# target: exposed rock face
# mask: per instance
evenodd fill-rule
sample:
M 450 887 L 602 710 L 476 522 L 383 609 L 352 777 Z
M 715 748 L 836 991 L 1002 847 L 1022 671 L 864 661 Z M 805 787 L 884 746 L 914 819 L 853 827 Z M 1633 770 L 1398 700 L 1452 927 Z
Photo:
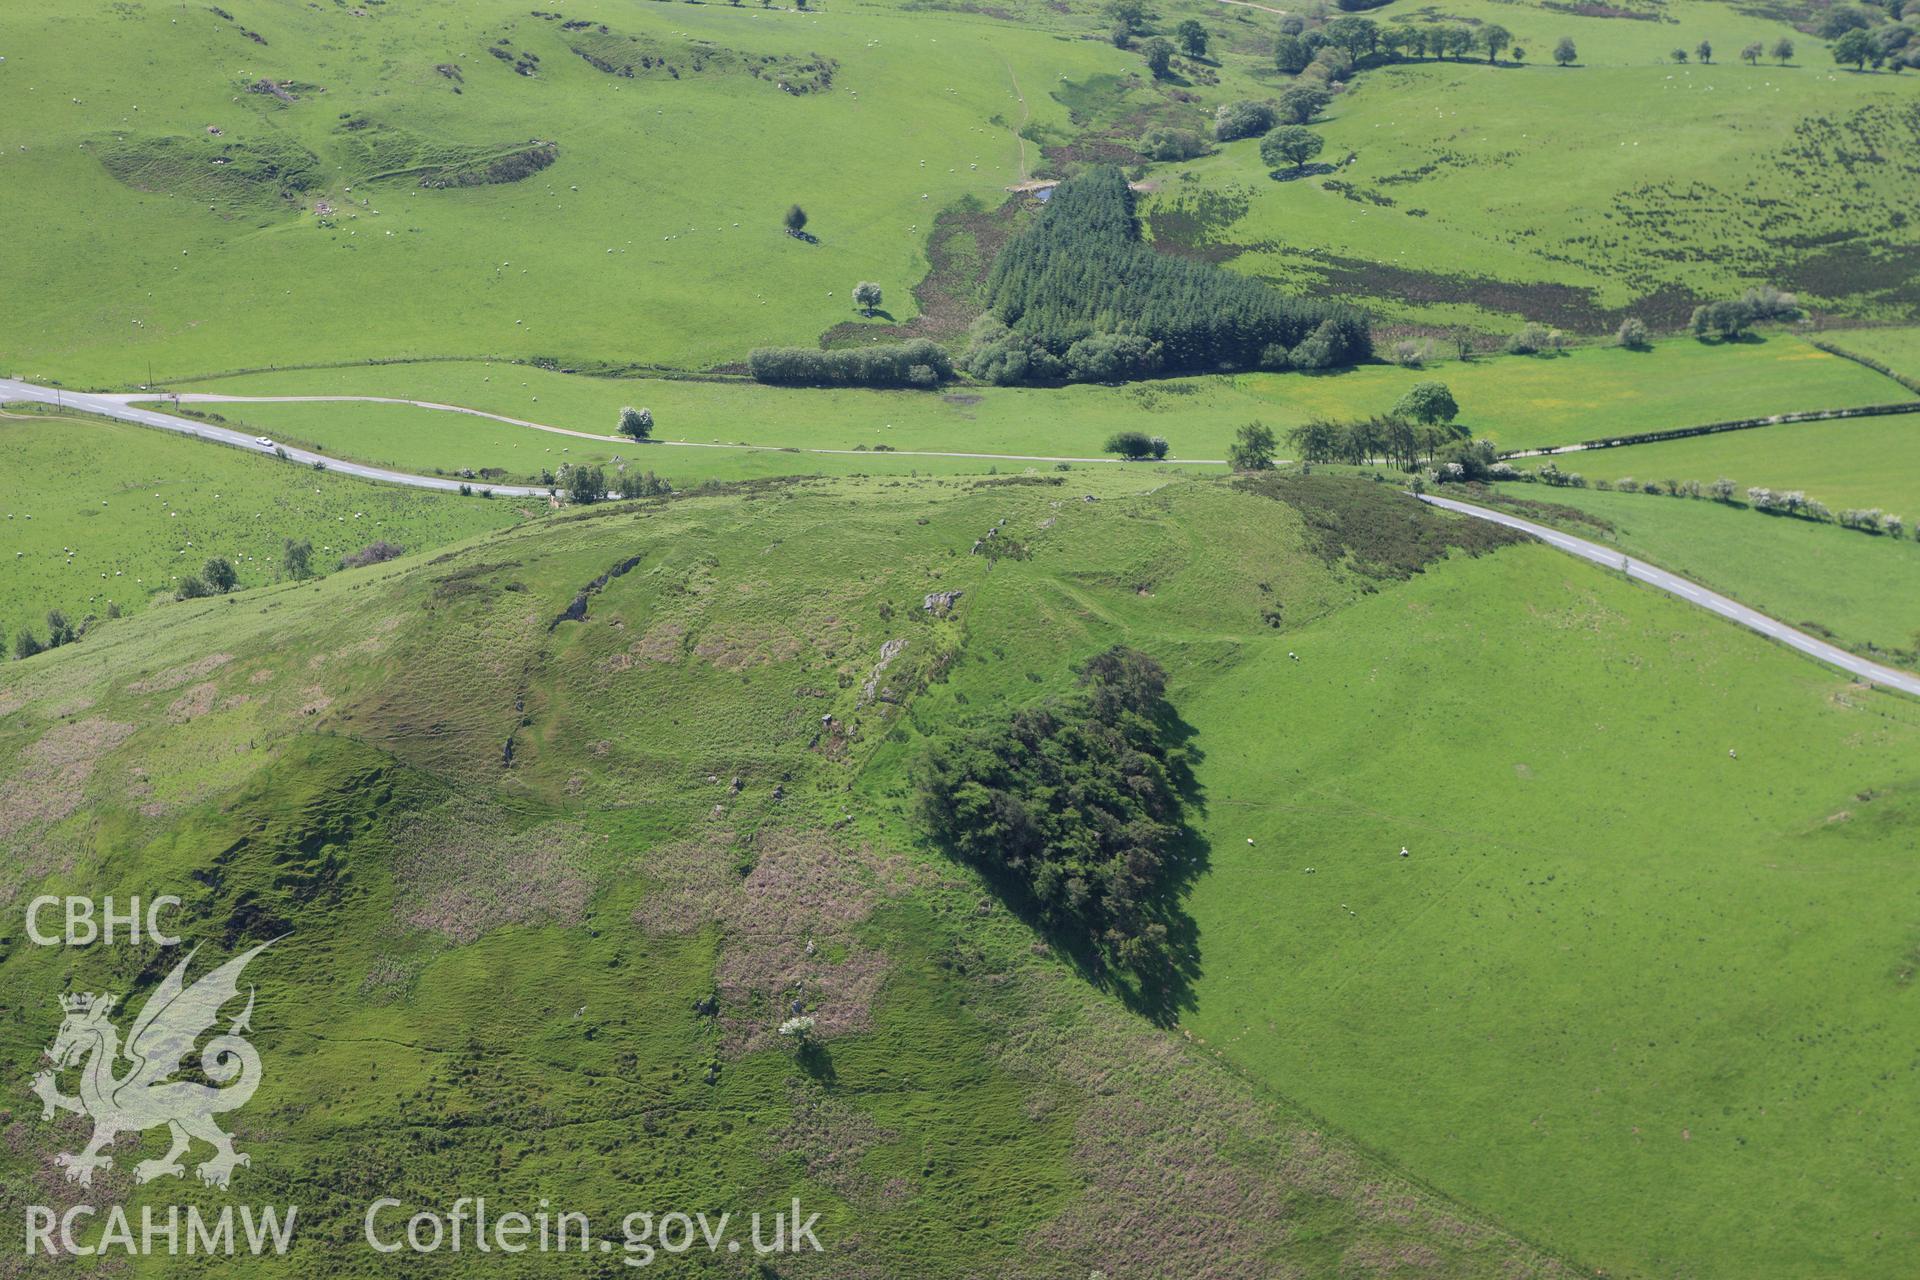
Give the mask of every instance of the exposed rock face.
M 963 593 L 958 591 L 937 592 L 926 595 L 923 602 L 923 609 L 934 617 L 945 617 Z

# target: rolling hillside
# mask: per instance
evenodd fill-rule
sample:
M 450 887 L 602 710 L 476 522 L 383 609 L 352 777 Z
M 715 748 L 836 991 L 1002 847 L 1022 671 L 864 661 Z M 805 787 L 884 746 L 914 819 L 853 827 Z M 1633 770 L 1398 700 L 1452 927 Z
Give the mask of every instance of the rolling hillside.
M 358 1197 L 399 1178 L 410 1205 L 446 1204 L 478 1167 L 501 1198 L 546 1196 L 605 1218 L 642 1196 L 669 1203 L 819 1203 L 831 1252 L 784 1275 L 975 1275 L 994 1258 L 1025 1275 L 1564 1274 L 1702 1269 L 1732 1249 L 1725 1204 L 1794 1205 L 1742 1255 L 1748 1275 L 1782 1275 L 1844 1241 L 1853 1274 L 1872 1274 L 1899 1248 L 1900 1192 L 1850 1181 L 1898 1146 L 1909 1076 L 1881 1077 L 1866 1041 L 1822 1035 L 1839 995 L 1849 1026 L 1885 1026 L 1902 994 L 1895 864 L 1917 721 L 1910 704 L 1852 688 L 1748 636 L 1363 480 L 1282 478 L 1259 486 L 1128 473 L 1099 477 L 772 482 L 499 530 L 444 553 L 147 613 L 0 675 L 7 840 L 21 853 L 0 893 L 185 891 L 185 935 L 223 952 L 279 936 L 262 963 L 256 1037 L 274 1069 L 237 1135 L 256 1160 L 241 1176 L 311 1215 L 297 1265 L 351 1273 Z M 1044 944 L 990 884 L 937 851 L 917 815 L 913 764 L 926 744 L 1073 686 L 1077 663 L 1117 641 L 1155 656 L 1190 732 L 1198 877 L 1171 909 L 1193 926 L 1185 980 L 1158 993 L 1166 1030 L 1125 1014 L 1128 993 Z M 159 973 L 152 951 L 61 953 L 12 935 L 0 959 L 19 1002 L 0 1043 L 10 1074 L 28 1075 L 45 1035 L 34 1010 L 62 988 L 147 992 Z M 1694 1012 L 1762 1027 L 1780 1051 L 1725 1079 Z M 7 1177 L 56 1194 L 40 1123 L 16 1111 Z M 1520 1191 L 1596 1164 L 1625 1162 L 1608 1198 Z M 1726 714 L 1733 689 L 1767 689 L 1774 730 Z M 795 1011 L 818 1020 L 817 1048 L 798 1053 L 774 1031 Z M 1815 908 L 1841 895 L 1884 903 L 1869 921 Z M 1788 1170 L 1812 1160 L 1836 1190 L 1812 1199 Z M 1564 741 L 1567 715 L 1594 723 L 1588 748 Z M 1820 1118 L 1872 1102 L 1838 1131 Z M 1636 985 L 1591 981 L 1624 965 Z

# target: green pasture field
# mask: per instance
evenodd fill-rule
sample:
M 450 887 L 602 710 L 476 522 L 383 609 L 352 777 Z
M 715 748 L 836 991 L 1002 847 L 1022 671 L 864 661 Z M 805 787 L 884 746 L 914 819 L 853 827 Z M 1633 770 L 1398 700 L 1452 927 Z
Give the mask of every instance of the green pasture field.
M 33 254 L 8 254 L 0 278 L 6 296 L 60 296 L 61 307 L 11 308 L 0 319 L 0 352 L 11 373 L 119 382 L 318 359 L 450 354 L 585 357 L 693 367 L 741 359 L 753 345 L 806 341 L 855 315 L 848 293 L 859 279 L 882 281 L 893 318 L 910 319 L 935 216 L 966 197 L 994 204 L 1041 159 L 1020 128 L 1067 122 L 1052 86 L 1122 71 L 1138 60 L 1105 44 L 957 14 L 874 7 L 807 13 L 783 7 L 622 5 L 595 15 L 610 31 L 571 31 L 511 0 L 436 0 L 355 8 L 239 0 L 223 9 L 89 1 L 18 13 L 0 72 L 0 205 L 9 226 L 32 226 Z M 558 144 L 554 163 L 516 181 L 422 187 L 423 177 L 448 184 L 533 141 Z M 816 244 L 787 237 L 780 219 L 794 201 L 808 209 Z M 597 69 L 576 48 L 620 68 L 636 53 L 661 62 L 630 77 Z M 817 85 L 816 60 L 832 60 L 830 85 Z M 282 92 L 249 92 L 264 79 Z
M 1701 499 L 1503 483 L 1495 488 L 1505 498 L 1549 504 L 1524 513 L 1586 538 L 1607 543 L 1722 592 L 1791 625 L 1832 635 L 1843 647 L 1905 654 L 1909 663 L 1920 649 L 1920 542 L 1913 541 L 1911 526 L 1900 541 L 1822 523 L 1766 516 L 1745 507 L 1743 490 L 1735 507 Z M 1599 524 L 1572 515 L 1580 512 Z
M 1906 327 L 1840 330 L 1824 336 L 1827 341 L 1840 348 L 1876 359 L 1906 377 L 1920 380 L 1920 328 Z
M 1257 140 L 1233 142 L 1211 157 L 1159 167 L 1148 211 L 1155 238 L 1291 288 L 1361 298 L 1386 317 L 1509 333 L 1527 319 L 1582 333 L 1608 333 L 1629 313 L 1659 330 L 1683 327 L 1695 302 L 1766 282 L 1854 313 L 1907 318 L 1915 305 L 1916 225 L 1903 218 L 1906 182 L 1899 164 L 1848 167 L 1848 136 L 1867 139 L 1888 158 L 1920 154 L 1912 117 L 1920 79 L 1836 70 L 1821 42 L 1775 22 L 1704 4 L 1657 6 L 1665 21 L 1583 18 L 1526 6 L 1478 3 L 1448 10 L 1446 17 L 1505 24 L 1529 53 L 1527 66 L 1429 60 L 1361 73 L 1326 112 L 1322 164 L 1340 166 L 1338 173 L 1276 183 L 1258 157 Z M 1784 35 L 1800 48 L 1795 65 L 1748 67 L 1737 58 L 1740 45 Z M 1712 66 L 1667 62 L 1671 47 L 1691 48 L 1705 36 L 1721 50 Z M 1552 66 L 1548 55 L 1560 34 L 1574 36 L 1583 61 L 1571 69 Z M 1424 14 L 1393 4 L 1366 15 L 1384 23 L 1420 20 Z
M 1578 470 L 1590 480 L 1632 478 L 1642 481 L 1697 480 L 1706 485 L 1723 476 L 1735 480 L 1742 494 L 1750 486 L 1803 491 L 1833 507 L 1877 508 L 1897 514 L 1920 510 L 1920 414 L 1791 424 L 1610 449 L 1583 451 L 1554 459 L 1562 470 Z M 1543 459 L 1521 459 L 1515 465 L 1536 469 Z
M 104 616 L 110 602 L 124 610 L 139 609 L 216 554 L 233 562 L 243 588 L 277 581 L 285 539 L 311 540 L 315 571 L 329 570 L 345 554 L 382 539 L 419 551 L 527 520 L 524 503 L 471 499 L 357 480 L 136 426 L 83 418 L 0 414 L 0 503 L 7 535 L 0 561 L 0 622 L 9 638 L 26 626 L 45 639 L 44 614 L 58 607 L 75 622 L 88 615 Z
M 1027 175 L 1069 169 L 1156 122 L 1202 129 L 1220 101 L 1276 93 L 1270 14 L 1194 7 L 1215 36 L 1215 56 L 1157 85 L 1138 76 L 1139 54 L 1113 48 L 1094 8 L 1016 4 L 1012 22 L 973 10 L 870 4 L 808 12 L 752 5 L 630 6 L 574 30 L 505 0 L 295 9 L 249 0 L 222 12 L 91 1 L 29 12 L 12 30 L 0 85 L 0 210 L 33 230 L 34 253 L 9 257 L 0 290 L 64 301 L 0 316 L 0 357 L 15 374 L 121 384 L 314 360 L 466 355 L 704 367 L 737 361 L 756 344 L 803 342 L 856 318 L 847 293 L 862 278 L 887 287 L 887 322 L 912 320 L 934 220 L 945 210 L 995 207 Z M 1531 51 L 1526 67 L 1427 62 L 1363 72 L 1321 126 L 1352 200 L 1319 179 L 1274 184 L 1246 142 L 1147 174 L 1152 235 L 1166 245 L 1186 242 L 1284 286 L 1362 296 L 1389 316 L 1504 330 L 1526 317 L 1594 333 L 1633 304 L 1658 326 L 1676 323 L 1695 299 L 1765 280 L 1859 315 L 1908 313 L 1914 224 L 1891 225 L 1901 194 L 1893 164 L 1842 180 L 1837 138 L 1862 135 L 1891 160 L 1912 153 L 1913 78 L 1835 72 L 1813 39 L 1790 68 L 1740 65 L 1736 45 L 1788 31 L 1778 23 L 1694 2 L 1670 7 L 1675 23 L 1600 19 L 1508 4 L 1449 16 L 1499 16 Z M 1681 69 L 1662 62 L 1665 45 L 1716 37 L 1722 60 Z M 815 244 L 784 235 L 779 216 L 795 200 L 810 210 Z M 1579 38 L 1582 66 L 1538 66 L 1559 33 Z M 1596 101 L 1652 102 L 1648 110 L 1595 114 Z M 1762 228 L 1753 197 L 1787 201 Z M 1378 22 L 1422 19 L 1391 4 L 1370 14 Z
M 1743 631 L 1540 548 L 1452 566 L 1254 652 L 1182 703 L 1204 746 L 1212 869 L 1191 900 L 1205 962 L 1188 1028 L 1211 1048 L 1449 1192 L 1613 1275 L 1892 1276 L 1904 1268 L 1914 1191 L 1890 1176 L 1914 1142 L 1914 1073 L 1894 1064 L 1913 938 L 1903 834 L 1920 816 L 1909 766 L 1920 714 L 1912 701 L 1867 691 Z
M 1912 394 L 1890 379 L 1786 335 L 1722 346 L 1675 339 L 1642 353 L 1596 346 L 1547 357 L 1480 357 L 1410 370 L 1382 363 L 1335 374 L 1247 374 L 1161 380 L 1118 387 L 1079 385 L 1056 389 L 953 387 L 944 392 L 784 389 L 743 382 L 570 377 L 520 365 L 446 362 L 280 372 L 185 384 L 179 390 L 246 395 L 375 395 L 459 405 L 577 431 L 608 435 L 624 403 L 652 408 L 659 439 L 805 449 L 848 449 L 885 444 L 903 450 L 1094 457 L 1114 431 L 1128 426 L 1165 436 L 1176 458 L 1223 459 L 1238 427 L 1258 419 L 1280 430 L 1320 415 L 1338 418 L 1386 413 L 1414 382 L 1437 378 L 1453 389 L 1465 424 L 1507 449 L 1563 444 L 1610 434 L 1675 428 L 1732 417 L 1896 401 Z M 857 470 L 979 470 L 1022 465 L 985 460 L 787 455 L 712 456 L 717 451 L 601 444 L 443 412 L 400 406 L 211 403 L 185 406 L 258 425 L 276 437 L 324 447 L 343 456 L 419 470 L 501 467 L 518 476 L 566 461 L 619 455 L 675 479 L 769 473 Z

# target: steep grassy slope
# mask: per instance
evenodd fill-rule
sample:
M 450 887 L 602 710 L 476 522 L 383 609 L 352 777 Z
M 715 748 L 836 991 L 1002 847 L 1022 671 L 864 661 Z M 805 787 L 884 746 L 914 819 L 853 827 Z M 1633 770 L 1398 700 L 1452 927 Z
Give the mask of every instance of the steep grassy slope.
M 267 1085 L 235 1119 L 248 1200 L 300 1204 L 304 1228 L 289 1262 L 234 1264 L 234 1274 L 442 1274 L 448 1260 L 373 1257 L 360 1242 L 360 1217 L 376 1195 L 443 1209 L 459 1194 L 588 1212 L 600 1234 L 634 1209 L 771 1210 L 796 1195 L 820 1213 L 825 1255 L 773 1263 L 787 1276 L 1236 1276 L 1248 1274 L 1550 1276 L 1567 1268 L 1389 1170 L 1284 1101 L 1095 991 L 920 838 L 868 764 L 877 749 L 897 758 L 928 681 L 957 677 L 931 714 L 999 677 L 988 712 L 1064 679 L 1075 636 L 1178 576 L 1194 609 L 1163 641 L 1215 654 L 1261 638 L 1260 602 L 1315 616 L 1348 604 L 1365 588 L 1328 565 L 1305 521 L 1281 504 L 1124 473 L 1068 486 L 953 481 L 774 484 L 503 529 L 446 553 L 127 618 L 60 652 L 0 668 L 0 816 L 9 917 L 32 891 L 182 895 L 184 933 L 214 955 L 279 936 L 248 976 L 260 984 L 252 1032 L 268 1064 Z M 65 990 L 114 990 L 134 1009 L 174 957 L 148 949 L 66 951 L 29 946 L 16 927 L 0 934 L 8 1012 L 0 1022 L 0 1064 L 13 1080 L 32 1074 Z M 82 1130 L 14 1108 L 0 1167 L 26 1203 L 73 1202 L 50 1159 Z M 217 1206 L 221 1194 L 169 1181 L 130 1186 L 132 1160 L 157 1152 L 123 1139 L 94 1197 Z M 1486 533 L 1405 509 L 1400 541 L 1426 550 Z M 817 1018 L 818 1049 L 798 1055 L 774 1030 L 796 1006 Z M 987 529 L 1032 549 L 1031 561 L 968 554 Z M 555 1259 L 491 1258 L 499 1274 L 547 1274 Z M 178 1276 L 197 1264 L 158 1257 L 129 1273 Z M 933 589 L 963 592 L 950 617 L 922 609 Z M 1041 586 L 1029 566 L 1078 566 L 1059 588 Z M 724 1255 L 702 1273 L 755 1274 Z
M 1153 123 L 1204 130 L 1215 106 L 1284 88 L 1272 66 L 1273 14 L 1199 4 L 1169 7 L 1158 26 L 1191 12 L 1213 31 L 1216 55 L 1157 83 L 1142 75 L 1138 51 L 1114 49 L 1099 5 L 849 4 L 816 11 L 750 5 L 624 6 L 571 18 L 503 0 L 300 6 L 245 0 L 224 7 L 91 1 L 22 11 L 0 77 L 0 197 L 10 225 L 29 227 L 33 253 L 8 257 L 0 288 L 61 303 L 0 314 L 0 348 L 16 372 L 111 382 L 322 360 L 489 355 L 698 368 L 738 360 L 755 344 L 809 341 L 856 321 L 848 291 L 862 278 L 887 286 L 887 324 L 915 320 L 935 221 L 945 211 L 991 209 L 1033 173 L 1118 157 Z M 1447 19 L 1506 22 L 1538 60 L 1561 33 L 1578 36 L 1579 68 L 1428 62 L 1362 72 L 1325 121 L 1328 161 L 1357 156 L 1341 173 L 1276 185 L 1247 142 L 1150 172 L 1155 243 L 1221 260 L 1294 290 L 1363 297 L 1392 317 L 1506 330 L 1524 317 L 1599 332 L 1631 305 L 1662 325 L 1682 322 L 1692 300 L 1765 278 L 1852 313 L 1910 317 L 1914 228 L 1896 217 L 1915 151 L 1912 78 L 1829 74 L 1805 36 L 1804 65 L 1668 67 L 1666 46 L 1713 35 L 1726 47 L 1790 33 L 1777 18 L 1682 2 L 1657 23 L 1578 15 L 1556 7 L 1470 4 Z M 811 212 L 813 243 L 783 235 L 779 217 L 796 200 Z M 1613 99 L 1664 105 L 1596 120 L 1591 103 Z M 957 302 L 929 320 L 947 337 L 968 319 Z M 1375 19 L 1421 23 L 1434 14 L 1385 6 Z M 1855 136 L 1887 163 L 1856 164 Z
M 1123 67 L 1133 60 L 1109 46 L 953 15 L 873 9 L 817 14 L 759 6 L 608 6 L 583 28 L 509 0 L 303 6 L 248 0 L 212 7 L 89 2 L 19 12 L 0 73 L 0 184 L 10 225 L 33 226 L 34 254 L 9 255 L 0 284 L 10 296 L 60 296 L 62 307 L 0 315 L 0 348 L 22 372 L 143 381 L 150 362 L 175 373 L 393 355 L 551 355 L 696 366 L 741 358 L 754 344 L 807 340 L 854 315 L 848 292 L 860 278 L 885 282 L 892 316 L 908 320 L 936 214 L 967 195 L 993 203 L 1039 156 L 1015 133 L 1026 121 L 1067 123 L 1045 86 Z M 796 200 L 811 212 L 814 243 L 785 236 L 780 216 Z M 643 75 L 622 74 L 630 53 L 654 61 Z
M 1503 5 L 1470 6 L 1478 19 L 1508 26 L 1539 64 L 1560 34 L 1575 32 L 1584 65 L 1569 69 L 1431 60 L 1363 73 L 1327 112 L 1324 160 L 1341 168 L 1325 177 L 1275 183 L 1250 140 L 1174 169 L 1148 211 L 1158 234 L 1285 286 L 1376 297 L 1387 315 L 1500 330 L 1522 317 L 1584 333 L 1607 332 L 1631 312 L 1658 328 L 1680 328 L 1697 298 L 1736 295 L 1747 283 L 1768 282 L 1862 313 L 1908 320 L 1916 301 L 1910 282 L 1916 240 L 1902 212 L 1903 192 L 1920 151 L 1915 84 L 1899 77 L 1834 75 L 1817 43 L 1761 19 L 1700 5 L 1696 37 L 1664 22 L 1588 20 Z M 1748 67 L 1734 59 L 1677 68 L 1666 52 L 1717 30 L 1748 40 L 1790 35 L 1802 46 L 1804 65 Z M 1636 101 L 1644 110 L 1595 113 L 1594 102 Z M 1638 48 L 1607 50 L 1601 33 L 1635 41 Z

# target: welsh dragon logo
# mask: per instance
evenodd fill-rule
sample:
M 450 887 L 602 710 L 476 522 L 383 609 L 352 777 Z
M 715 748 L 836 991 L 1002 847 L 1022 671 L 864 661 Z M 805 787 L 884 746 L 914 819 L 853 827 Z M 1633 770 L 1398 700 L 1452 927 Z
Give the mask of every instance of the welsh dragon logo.
M 80 1154 L 60 1153 L 55 1159 L 70 1181 L 90 1186 L 95 1170 L 112 1166 L 112 1157 L 101 1153 L 122 1133 L 140 1133 L 165 1124 L 171 1132 L 171 1147 L 161 1158 L 140 1161 L 134 1171 L 138 1183 L 185 1173 L 180 1159 L 197 1139 L 214 1147 L 214 1154 L 195 1170 L 203 1184 L 227 1188 L 235 1166 L 250 1164 L 250 1157 L 233 1149 L 232 1138 L 215 1123 L 215 1116 L 241 1107 L 253 1096 L 262 1075 L 259 1054 L 247 1038 L 255 997 L 250 987 L 245 1010 L 200 1050 L 200 1072 L 212 1085 L 176 1079 L 199 1037 L 217 1023 L 222 1006 L 237 997 L 240 973 L 269 943 L 262 943 L 185 987 L 183 976 L 194 952 L 182 959 L 147 1000 L 122 1047 L 118 1029 L 108 1020 L 117 997 L 84 993 L 60 997 L 64 1020 L 47 1054 L 55 1066 L 36 1075 L 32 1087 L 43 1103 L 42 1119 L 51 1119 L 57 1109 L 91 1117 L 96 1128 Z M 81 1068 L 78 1096 L 60 1094 L 55 1073 Z M 115 1070 L 123 1055 L 130 1066 L 118 1076 Z

